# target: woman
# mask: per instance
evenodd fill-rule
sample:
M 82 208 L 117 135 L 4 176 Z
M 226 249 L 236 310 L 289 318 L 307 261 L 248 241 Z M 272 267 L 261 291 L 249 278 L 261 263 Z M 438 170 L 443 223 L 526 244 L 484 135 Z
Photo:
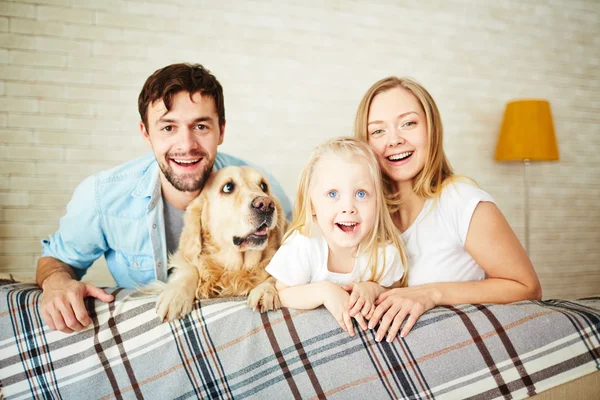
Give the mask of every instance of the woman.
M 369 322 L 369 329 L 380 323 L 375 340 L 382 341 L 387 331 L 387 340 L 391 342 L 396 336 L 404 320 L 407 320 L 400 334 L 403 338 L 422 314 L 437 305 L 453 305 L 469 303 L 507 303 L 530 299 L 541 299 L 541 286 L 529 257 L 491 197 L 467 178 L 455 176 L 443 150 L 443 129 L 438 109 L 431 95 L 417 82 L 404 78 L 389 77 L 376 82 L 364 95 L 357 112 L 355 124 L 355 136 L 368 143 L 376 154 L 386 181 L 386 194 L 394 222 L 401 232 L 408 256 L 408 287 L 389 290 L 379 296 L 376 309 Z M 353 309 L 349 314 L 353 315 L 358 311 Z

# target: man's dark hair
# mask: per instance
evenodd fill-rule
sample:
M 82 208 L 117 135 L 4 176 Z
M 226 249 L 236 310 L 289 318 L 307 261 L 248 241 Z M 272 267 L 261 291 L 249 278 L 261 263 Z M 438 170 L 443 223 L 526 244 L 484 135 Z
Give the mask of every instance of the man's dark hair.
M 219 119 L 219 125 L 222 126 L 225 121 L 224 99 L 223 90 L 221 85 L 214 75 L 200 64 L 179 63 L 170 65 L 156 71 L 146 80 L 138 99 L 138 109 L 142 120 L 147 129 L 147 110 L 149 105 L 162 99 L 168 112 L 171 109 L 173 96 L 183 91 L 188 92 L 191 97 L 198 92 L 202 95 L 211 97 L 214 101 Z

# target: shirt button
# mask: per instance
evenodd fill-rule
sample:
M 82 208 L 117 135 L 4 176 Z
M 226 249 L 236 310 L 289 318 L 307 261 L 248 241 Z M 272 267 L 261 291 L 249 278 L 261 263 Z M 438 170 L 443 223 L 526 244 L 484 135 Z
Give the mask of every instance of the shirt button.
M 135 262 L 131 265 L 135 268 L 138 268 L 138 264 L 139 263 Z
M 154 229 L 156 229 L 156 224 L 153 224 L 152 227 Z
M 159 268 L 161 266 L 161 262 L 159 262 L 157 264 Z

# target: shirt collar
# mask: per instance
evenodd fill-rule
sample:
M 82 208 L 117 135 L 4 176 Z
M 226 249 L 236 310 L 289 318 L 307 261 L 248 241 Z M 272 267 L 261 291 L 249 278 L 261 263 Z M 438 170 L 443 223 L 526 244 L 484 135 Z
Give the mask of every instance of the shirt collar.
M 148 167 L 144 172 L 142 178 L 135 189 L 132 193 L 133 198 L 134 197 L 142 198 L 147 197 L 154 198 L 160 195 L 160 186 L 159 169 L 158 164 L 155 159 Z

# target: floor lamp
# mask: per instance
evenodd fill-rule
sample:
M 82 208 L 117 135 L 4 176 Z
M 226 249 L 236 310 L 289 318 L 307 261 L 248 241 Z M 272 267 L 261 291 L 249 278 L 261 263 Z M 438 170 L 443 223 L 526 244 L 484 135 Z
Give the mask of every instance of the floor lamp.
M 529 254 L 529 193 L 528 168 L 531 161 L 552 161 L 559 160 L 559 155 L 550 106 L 549 102 L 545 100 L 517 100 L 507 103 L 494 158 L 498 161 L 518 161 L 524 163 L 524 187 L 525 249 Z

